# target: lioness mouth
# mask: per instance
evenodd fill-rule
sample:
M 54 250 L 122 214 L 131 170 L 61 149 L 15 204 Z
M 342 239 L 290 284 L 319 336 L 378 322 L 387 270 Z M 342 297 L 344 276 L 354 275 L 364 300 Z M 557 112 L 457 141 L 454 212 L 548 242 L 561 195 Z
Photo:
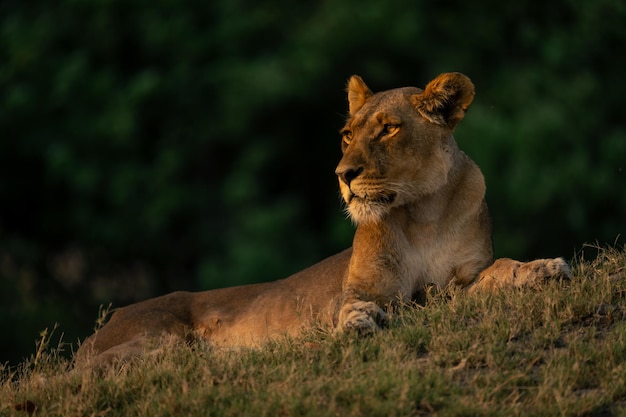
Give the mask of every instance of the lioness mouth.
M 366 194 L 362 196 L 352 193 L 349 198 L 348 204 L 352 203 L 355 199 L 363 203 L 373 203 L 386 204 L 390 204 L 394 202 L 396 197 L 396 193 L 385 194 L 373 195 L 368 195 Z

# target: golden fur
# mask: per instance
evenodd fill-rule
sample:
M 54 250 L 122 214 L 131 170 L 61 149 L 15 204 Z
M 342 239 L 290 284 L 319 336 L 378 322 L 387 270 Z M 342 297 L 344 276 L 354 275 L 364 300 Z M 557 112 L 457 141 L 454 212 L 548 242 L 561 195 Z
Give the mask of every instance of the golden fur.
M 410 300 L 431 284 L 441 288 L 454 283 L 473 291 L 501 286 L 533 285 L 548 278 L 569 276 L 568 265 L 561 259 L 547 259 L 524 263 L 508 259 L 493 261 L 490 220 L 486 203 L 484 178 L 476 164 L 458 148 L 452 133 L 473 100 L 475 88 L 469 78 L 459 73 L 445 73 L 432 80 L 424 90 L 412 87 L 396 89 L 373 94 L 359 76 L 353 76 L 348 84 L 349 118 L 341 131 L 343 156 L 336 169 L 340 187 L 349 215 L 357 225 L 352 247 L 288 278 L 273 282 L 196 293 L 176 292 L 118 309 L 107 324 L 84 342 L 77 357 L 88 364 L 100 365 L 142 353 L 152 341 L 164 335 L 185 339 L 202 338 L 217 346 L 251 346 L 283 334 L 295 335 L 314 322 L 333 326 L 339 331 L 350 330 L 365 333 L 377 330 L 386 320 L 385 306 L 400 300 Z

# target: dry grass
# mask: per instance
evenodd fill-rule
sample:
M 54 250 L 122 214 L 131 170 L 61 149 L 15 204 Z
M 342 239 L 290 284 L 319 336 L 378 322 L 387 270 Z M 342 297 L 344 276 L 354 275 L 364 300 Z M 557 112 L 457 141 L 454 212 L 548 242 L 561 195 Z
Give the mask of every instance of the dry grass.
M 124 367 L 82 374 L 70 372 L 71 364 L 60 357 L 58 349 L 47 346 L 48 335 L 43 335 L 39 351 L 17 369 L 2 369 L 0 399 L 0 415 L 103 416 L 168 416 L 172 415 L 233 416 L 349 416 L 488 415 L 603 416 L 626 415 L 626 251 L 604 248 L 592 262 L 574 261 L 574 279 L 568 283 L 549 282 L 539 291 L 510 291 L 484 296 L 451 291 L 430 297 L 425 307 L 406 306 L 394 312 L 388 329 L 371 337 L 335 336 L 325 329 L 316 329 L 299 338 L 277 341 L 260 350 L 218 351 L 202 344 L 191 346 L 171 345 L 157 353 Z

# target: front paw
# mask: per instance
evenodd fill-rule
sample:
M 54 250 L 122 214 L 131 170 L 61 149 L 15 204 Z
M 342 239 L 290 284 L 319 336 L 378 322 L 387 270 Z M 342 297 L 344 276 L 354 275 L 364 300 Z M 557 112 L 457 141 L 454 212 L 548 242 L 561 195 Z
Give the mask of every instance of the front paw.
M 363 335 L 374 333 L 387 324 L 388 316 L 375 302 L 356 301 L 351 303 L 345 304 L 342 308 L 340 313 L 338 330 L 344 332 L 348 331 L 357 333 Z
M 563 280 L 569 280 L 571 277 L 571 272 L 567 263 L 561 258 L 556 258 L 552 259 L 540 259 L 525 263 L 522 264 L 516 272 L 515 276 L 517 281 L 517 285 L 528 286 L 532 287 L 536 285 L 552 279 Z

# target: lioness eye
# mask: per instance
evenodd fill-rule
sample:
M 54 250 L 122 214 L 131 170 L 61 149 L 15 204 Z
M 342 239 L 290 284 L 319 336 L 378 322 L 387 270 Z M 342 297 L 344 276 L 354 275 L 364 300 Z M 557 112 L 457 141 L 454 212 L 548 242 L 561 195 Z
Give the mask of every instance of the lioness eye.
M 350 143 L 352 139 L 352 132 L 348 130 L 345 130 L 341 132 L 342 136 L 342 139 L 345 144 L 350 144 Z
M 383 128 L 384 133 L 387 134 L 392 134 L 396 132 L 398 130 L 399 126 L 394 124 L 385 124 Z

